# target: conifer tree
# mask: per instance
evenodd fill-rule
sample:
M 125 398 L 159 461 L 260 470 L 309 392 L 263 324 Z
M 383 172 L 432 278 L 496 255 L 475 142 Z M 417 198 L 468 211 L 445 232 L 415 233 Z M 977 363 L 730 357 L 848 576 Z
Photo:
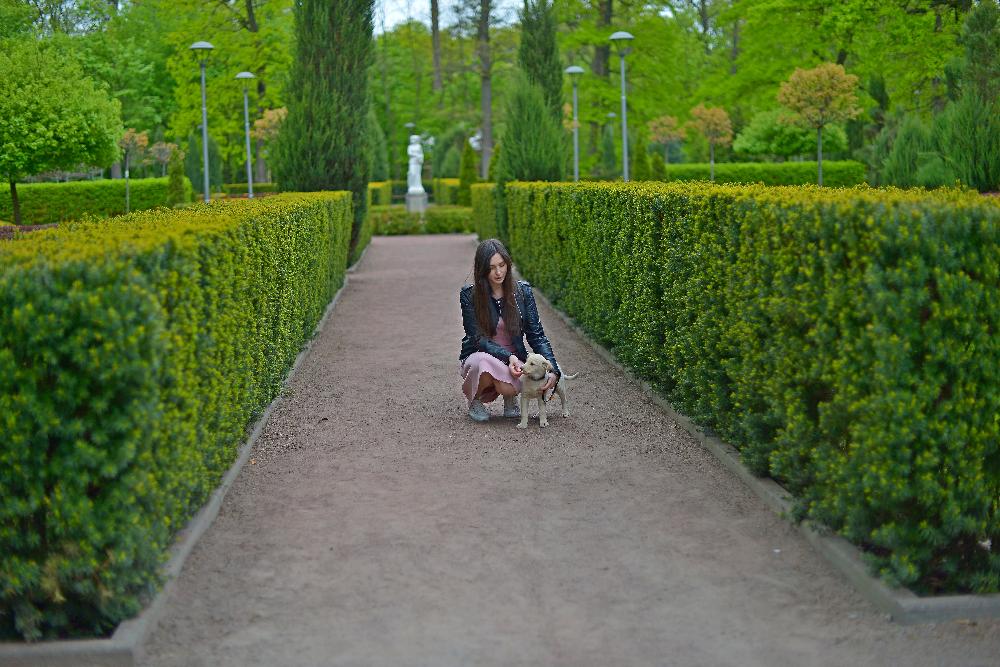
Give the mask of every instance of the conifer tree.
M 373 57 L 373 0 L 295 0 L 295 57 L 287 89 L 288 111 L 277 140 L 274 170 L 280 187 L 286 191 L 350 190 L 353 196 L 354 222 L 350 249 L 352 254 L 366 213 L 370 147 L 367 116 L 370 106 L 368 69 Z
M 521 40 L 518 57 L 520 66 L 530 81 L 541 87 L 547 106 L 551 109 L 554 116 L 558 118 L 562 116 L 562 83 L 563 71 L 556 43 L 556 23 L 553 6 L 550 0 L 525 0 L 521 16 Z
M 471 206 L 471 185 L 479 182 L 478 175 L 478 157 L 475 151 L 469 142 L 465 140 L 459 171 L 459 187 L 457 195 L 457 203 L 462 206 Z

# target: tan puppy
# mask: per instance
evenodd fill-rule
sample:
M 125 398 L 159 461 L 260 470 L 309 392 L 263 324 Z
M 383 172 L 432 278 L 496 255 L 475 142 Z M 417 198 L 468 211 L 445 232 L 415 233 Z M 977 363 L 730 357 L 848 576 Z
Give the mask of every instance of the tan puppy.
M 522 429 L 527 428 L 528 420 L 528 404 L 531 399 L 537 399 L 539 410 L 539 426 L 543 428 L 548 426 L 545 402 L 541 388 L 545 380 L 546 372 L 554 369 L 549 361 L 539 354 L 529 354 L 523 367 L 523 375 L 521 376 L 522 388 L 520 395 L 520 405 L 521 419 L 517 427 Z M 569 413 L 566 405 L 565 386 L 565 379 L 575 379 L 578 374 L 570 375 L 563 374 L 560 378 L 554 390 L 560 397 L 562 404 L 563 417 L 568 417 Z

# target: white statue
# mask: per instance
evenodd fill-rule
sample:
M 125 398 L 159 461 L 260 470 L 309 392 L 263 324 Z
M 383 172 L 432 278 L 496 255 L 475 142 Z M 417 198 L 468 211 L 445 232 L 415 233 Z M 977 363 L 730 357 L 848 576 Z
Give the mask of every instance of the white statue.
M 409 157 L 408 180 L 408 193 L 425 193 L 422 184 L 421 173 L 422 175 L 423 153 L 419 135 L 411 135 L 407 151 Z
M 481 148 L 482 133 L 481 129 L 477 129 L 475 134 L 468 139 L 469 143 L 475 152 L 480 152 Z

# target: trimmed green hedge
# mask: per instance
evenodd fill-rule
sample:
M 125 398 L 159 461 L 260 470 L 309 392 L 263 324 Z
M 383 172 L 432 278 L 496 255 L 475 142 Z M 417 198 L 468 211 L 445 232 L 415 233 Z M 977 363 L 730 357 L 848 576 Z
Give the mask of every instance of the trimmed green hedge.
M 700 183 L 652 184 L 516 184 L 507 188 L 511 253 L 521 270 L 555 302 L 636 371 L 663 389 L 678 408 L 736 445 L 750 468 L 781 480 L 796 496 L 799 515 L 827 525 L 862 547 L 885 580 L 923 592 L 1000 590 L 1000 303 L 1000 207 L 972 192 L 723 186 Z
M 372 182 L 368 183 L 369 202 L 369 206 L 387 206 L 392 204 L 392 183 L 388 181 Z
M 495 197 L 496 183 L 479 183 L 472 185 L 470 189 L 474 230 L 481 241 L 492 238 L 498 238 L 499 234 L 496 219 L 496 201 Z
M 125 179 L 104 180 L 48 183 L 18 184 L 17 189 L 23 223 L 33 225 L 83 219 L 87 214 L 104 217 L 125 213 Z M 168 205 L 168 178 L 130 179 L 129 192 L 131 210 L 135 212 Z M 0 189 L 0 219 L 13 220 L 13 210 L 8 185 Z M 192 201 L 192 188 L 190 181 L 184 178 L 185 201 Z
M 763 163 L 759 162 L 737 163 L 715 163 L 715 183 L 761 183 L 767 185 L 812 185 L 817 183 L 818 175 L 818 165 L 816 161 L 804 162 Z M 851 187 L 865 183 L 866 169 L 863 163 L 852 161 L 823 161 L 823 173 L 824 187 Z M 709 180 L 711 166 L 707 163 L 666 164 L 666 181 Z
M 285 376 L 344 277 L 352 219 L 350 194 L 340 192 L 289 195 L 197 205 L 183 210 L 143 213 L 97 222 L 71 223 L 0 244 L 0 475 L 0 637 L 31 639 L 101 635 L 139 610 L 156 583 L 172 537 L 204 502 L 234 459 L 251 423 L 277 394 Z
M 472 233 L 472 209 L 468 207 L 434 205 L 428 207 L 422 220 L 419 215 L 406 213 L 405 206 L 374 206 L 370 208 L 368 218 L 372 223 L 372 233 L 376 235 L 400 235 L 434 233 Z
M 459 187 L 459 179 L 455 178 L 435 178 L 433 181 L 433 199 L 435 204 L 442 205 L 458 205 Z
M 241 183 L 235 183 L 225 184 L 223 187 L 224 192 L 229 196 L 240 195 L 246 195 L 248 192 L 248 183 L 245 182 Z M 280 192 L 276 183 L 255 183 L 253 185 L 255 195 L 259 193 L 275 193 Z

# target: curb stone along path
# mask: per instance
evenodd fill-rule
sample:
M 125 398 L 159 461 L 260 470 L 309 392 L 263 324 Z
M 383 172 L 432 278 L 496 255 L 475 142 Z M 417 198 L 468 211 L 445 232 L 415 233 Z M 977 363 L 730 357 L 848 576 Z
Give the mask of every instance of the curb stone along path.
M 858 549 L 844 538 L 831 534 L 825 528 L 803 521 L 797 526 L 805 539 L 851 582 L 865 598 L 896 621 L 903 623 L 927 623 L 965 619 L 985 618 L 1000 619 L 1000 594 L 980 595 L 955 595 L 920 598 L 909 590 L 891 588 L 870 573 Z M 792 516 L 791 497 L 785 489 L 771 479 L 757 477 L 742 464 L 738 450 L 733 446 L 706 432 L 680 413 L 647 382 L 635 376 L 633 372 L 618 361 L 612 352 L 597 344 L 570 318 L 562 312 L 552 307 L 547 298 L 536 288 L 533 293 L 553 311 L 604 359 L 641 386 L 646 395 L 666 412 L 670 417 L 714 454 L 718 460 L 743 481 L 759 498 L 781 516 Z
M 214 521 L 229 489 L 250 457 L 257 440 L 281 397 L 280 391 L 252 426 L 248 438 L 240 447 L 236 459 L 206 503 L 178 533 L 170 550 L 171 556 L 163 568 L 164 581 L 161 588 L 136 617 L 122 621 L 108 639 L 48 641 L 32 643 L 0 643 L 0 667 L 133 667 L 140 656 L 143 644 L 159 621 L 177 578 L 196 543 Z M 297 356 L 286 379 L 287 383 L 309 351 L 317 332 L 321 331 L 349 281 L 347 274 L 343 284 L 326 308 L 311 337 Z M 346 272 L 353 273 L 354 266 Z
M 542 303 L 539 309 L 561 365 L 582 375 L 569 387 L 571 418 L 553 417 L 551 428 L 520 431 L 489 406 L 495 418 L 482 425 L 468 419 L 458 385 L 457 353 L 461 336 L 457 289 L 467 278 L 476 241 L 470 236 L 377 237 L 266 425 L 254 449 L 256 464 L 242 469 L 211 528 L 195 547 L 169 599 L 162 621 L 146 645 L 146 667 L 202 665 L 669 665 L 690 666 L 994 665 L 1000 650 L 1000 623 L 992 621 L 904 627 L 889 622 L 823 561 L 794 527 L 776 515 L 621 372 L 601 357 Z

